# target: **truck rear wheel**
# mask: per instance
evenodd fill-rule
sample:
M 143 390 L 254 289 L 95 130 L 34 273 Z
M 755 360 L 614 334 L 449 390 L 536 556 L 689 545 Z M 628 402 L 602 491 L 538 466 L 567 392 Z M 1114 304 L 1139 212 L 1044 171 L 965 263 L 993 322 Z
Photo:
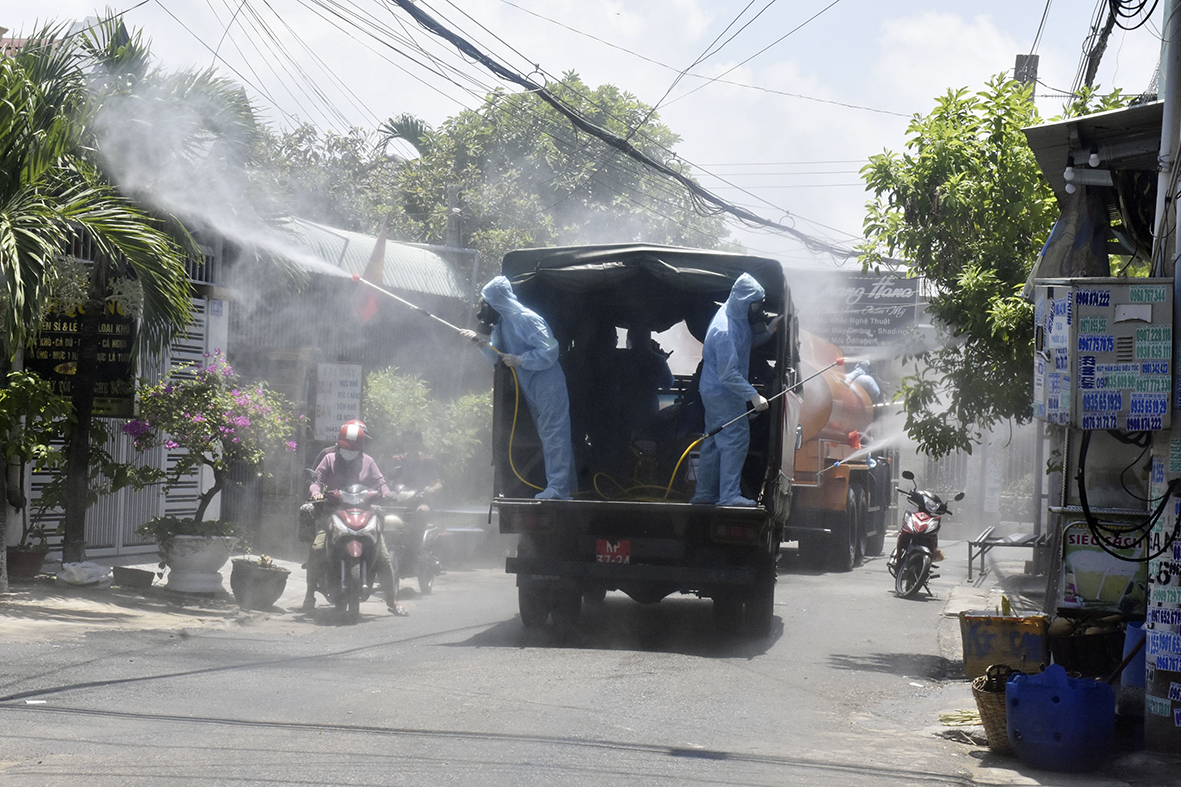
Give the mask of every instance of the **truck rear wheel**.
M 775 581 L 761 581 L 753 588 L 745 602 L 745 624 L 750 635 L 757 637 L 765 637 L 770 634 L 773 623 L 773 612 Z
M 554 593 L 553 604 L 551 613 L 554 626 L 559 634 L 570 634 L 576 626 L 580 617 L 582 602 L 582 593 L 578 588 L 564 589 Z
M 838 512 L 830 514 L 833 518 L 832 532 L 828 546 L 829 563 L 832 570 L 839 572 L 848 572 L 857 564 L 860 544 L 857 510 L 857 499 L 855 491 L 851 488 L 847 492 L 846 510 L 842 513 Z
M 866 555 L 873 556 L 880 556 L 884 550 L 887 522 L 887 510 L 883 509 L 873 513 L 868 517 L 872 525 L 876 532 L 872 535 L 867 537 L 865 551 Z
M 519 586 L 518 591 L 519 610 L 523 625 L 527 628 L 535 628 L 544 626 L 549 617 L 553 604 L 552 594 L 545 589 L 535 586 Z
M 712 603 L 714 623 L 719 632 L 728 635 L 735 635 L 740 633 L 743 625 L 743 602 L 741 597 L 732 592 L 714 594 Z

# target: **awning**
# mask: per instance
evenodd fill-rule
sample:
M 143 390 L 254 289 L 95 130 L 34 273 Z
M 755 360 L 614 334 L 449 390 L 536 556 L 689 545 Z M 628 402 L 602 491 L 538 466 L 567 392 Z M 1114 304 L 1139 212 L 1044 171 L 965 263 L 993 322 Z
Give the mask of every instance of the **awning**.
M 443 253 L 476 254 L 474 250 L 457 250 L 451 253 L 435 247 L 386 240 L 386 247 L 383 286 L 389 289 L 464 300 L 468 299 L 468 285 L 445 257 Z M 283 228 L 314 256 L 327 264 L 340 268 L 348 274 L 363 274 L 377 241 L 375 236 L 338 229 L 292 217 L 284 223 Z

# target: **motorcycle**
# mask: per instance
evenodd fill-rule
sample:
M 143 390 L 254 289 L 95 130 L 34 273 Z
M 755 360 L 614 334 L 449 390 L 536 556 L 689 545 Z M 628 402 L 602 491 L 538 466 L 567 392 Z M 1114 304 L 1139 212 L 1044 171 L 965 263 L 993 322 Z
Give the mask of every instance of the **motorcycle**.
M 426 517 L 418 508 L 424 503 L 424 496 L 421 492 L 407 488 L 403 485 L 395 485 L 393 498 L 402 509 L 400 513 L 386 514 L 385 519 L 386 532 L 392 534 L 391 554 L 395 564 L 395 573 L 399 580 L 403 577 L 416 576 L 420 592 L 424 595 L 432 594 L 434 580 L 443 571 L 441 562 L 437 556 L 437 547 L 440 529 L 431 523 L 423 523 L 418 527 L 420 518 Z
M 317 588 L 338 611 L 346 611 L 352 621 L 359 619 L 361 602 L 369 598 L 373 591 L 378 539 L 383 537 L 382 512 L 373 502 L 381 496 L 380 491 L 369 489 L 361 484 L 353 484 L 342 490 L 325 490 L 323 501 L 316 505 L 333 508 L 326 527 L 327 539 L 325 551 L 326 564 L 320 575 Z
M 939 574 L 931 574 L 935 561 L 944 557 L 938 547 L 938 536 L 942 515 L 952 513 L 945 502 L 937 495 L 931 492 L 917 489 L 914 473 L 903 470 L 902 477 L 912 482 L 912 490 L 896 488 L 898 493 L 906 496 L 915 509 L 905 511 L 896 547 L 886 565 L 895 580 L 895 593 L 902 598 L 913 597 L 921 587 L 931 593 L 927 583 Z M 953 499 L 960 502 L 965 495 L 960 491 Z

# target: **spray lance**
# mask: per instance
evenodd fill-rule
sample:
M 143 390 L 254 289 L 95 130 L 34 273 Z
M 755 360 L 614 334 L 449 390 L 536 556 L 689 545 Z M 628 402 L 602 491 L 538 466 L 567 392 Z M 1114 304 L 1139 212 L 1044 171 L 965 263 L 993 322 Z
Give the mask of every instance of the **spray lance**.
M 351 279 L 366 285 L 454 331 L 465 337 L 468 332 L 454 325 L 421 307 L 404 299 L 372 282 L 368 281 L 359 274 L 354 274 Z M 513 444 L 520 407 L 520 385 L 515 368 L 509 367 L 515 383 L 515 399 L 513 421 L 510 433 L 508 452 L 509 465 L 515 475 L 524 484 L 539 491 L 544 488 L 532 483 L 525 479 L 517 469 L 513 460 Z M 486 342 L 479 342 L 480 346 L 489 348 L 503 361 L 507 355 Z
M 466 332 L 457 326 L 443 319 L 421 307 L 391 292 L 376 284 L 365 279 L 359 274 L 352 274 L 352 280 L 366 285 L 437 322 L 446 327 L 462 335 Z M 499 356 L 503 358 L 505 354 L 488 345 Z
M 671 492 L 671 488 L 681 465 L 684 460 L 694 448 L 705 440 L 717 434 L 732 425 L 758 411 L 753 407 L 740 415 L 704 434 L 686 448 L 676 465 L 662 499 L 666 499 Z M 811 375 L 767 398 L 768 404 L 773 401 L 798 388 L 836 366 L 844 365 L 845 361 L 844 357 L 839 357 L 833 362 Z

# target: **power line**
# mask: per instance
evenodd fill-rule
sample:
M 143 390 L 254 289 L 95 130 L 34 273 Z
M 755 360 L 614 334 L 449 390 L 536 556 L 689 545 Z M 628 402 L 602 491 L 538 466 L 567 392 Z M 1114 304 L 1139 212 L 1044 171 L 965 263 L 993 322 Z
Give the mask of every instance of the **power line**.
M 810 96 L 713 77 L 691 73 L 687 75 L 694 78 L 713 81 L 725 85 L 755 90 L 766 93 L 858 110 L 904 118 L 911 118 L 914 113 L 903 113 Z M 552 24 L 616 50 L 633 56 L 639 59 L 670 71 L 677 72 L 677 68 L 630 49 L 618 45 L 523 7 L 509 0 L 498 0 L 502 3 L 529 15 Z
M 770 44 L 725 71 L 716 78 L 710 79 L 705 83 L 674 99 L 670 104 L 678 101 L 717 81 L 722 77 L 734 71 L 764 53 L 795 33 L 838 4 L 842 0 L 833 0 L 828 5 Z
M 839 248 L 814 238 L 793 228 L 764 218 L 716 196 L 686 176 L 637 149 L 626 140 L 595 124 L 567 106 L 544 87 L 494 60 L 466 40 L 449 30 L 420 8 L 411 0 L 392 0 L 425 29 L 449 42 L 462 53 L 474 59 L 497 76 L 532 91 L 564 116 L 578 129 L 598 138 L 605 143 L 654 170 L 681 183 L 695 199 L 753 224 L 775 228 L 794 236 L 810 248 L 846 258 L 858 256 L 856 251 Z M 840 0 L 834 0 L 830 7 Z

